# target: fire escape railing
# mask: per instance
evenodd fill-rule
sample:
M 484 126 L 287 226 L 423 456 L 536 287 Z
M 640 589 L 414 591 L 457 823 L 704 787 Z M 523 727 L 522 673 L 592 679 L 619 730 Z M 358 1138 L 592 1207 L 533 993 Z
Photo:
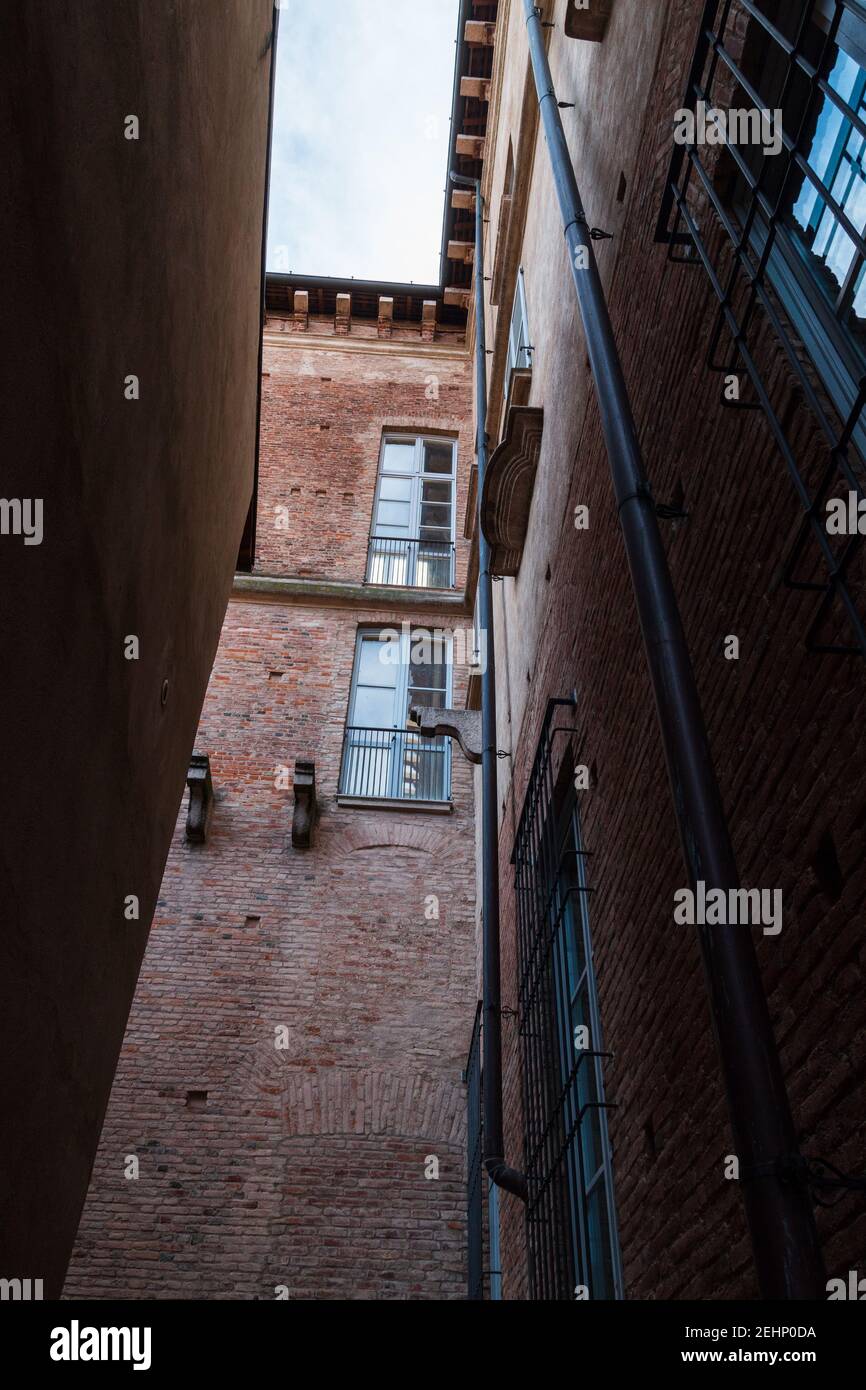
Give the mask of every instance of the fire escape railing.
M 793 239 L 783 217 L 796 179 L 801 176 L 834 216 L 855 247 L 857 256 L 866 258 L 866 240 L 808 160 L 807 142 L 814 138 L 818 103 L 829 102 L 860 136 L 866 137 L 866 124 L 828 80 L 834 44 L 847 11 L 864 20 L 864 9 L 853 0 L 833 0 L 833 16 L 816 60 L 806 50 L 815 47 L 816 0 L 802 0 L 793 38 L 787 37 L 752 0 L 707 0 L 683 104 L 684 111 L 721 110 L 720 93 L 732 107 L 736 93 L 743 93 L 756 110 L 768 110 L 765 100 L 745 73 L 739 47 L 747 53 L 750 36 L 759 36 L 782 71 L 773 109 L 782 112 L 780 153 L 767 144 L 746 157 L 725 123 L 713 127 L 725 137 L 700 149 L 696 140 L 675 145 L 655 239 L 667 243 L 671 261 L 703 266 L 720 303 L 706 360 L 708 370 L 727 375 L 745 369 L 755 399 L 725 402 L 733 408 L 762 410 L 803 510 L 801 520 L 782 566 L 785 586 L 821 595 L 805 638 L 810 651 L 866 656 L 866 629 L 851 577 L 852 563 L 863 545 L 860 532 L 832 540 L 826 525 L 826 502 L 844 487 L 860 501 L 864 496 L 862 463 L 855 446 L 855 435 L 865 438 L 866 373 L 854 378 L 844 405 L 834 405 L 773 281 L 773 260 Z M 767 350 L 766 330 L 783 350 L 789 374 L 818 425 L 823 454 L 817 469 L 814 458 L 799 460 L 784 418 L 792 393 L 780 402 L 777 354 Z M 746 193 L 732 206 L 716 173 L 726 160 Z M 840 603 L 854 641 L 839 641 L 833 607 Z M 825 577 L 815 576 L 816 555 L 807 553 L 810 536 L 820 552 Z M 791 105 L 797 115 L 795 130 L 785 128 Z M 743 17 L 749 22 L 744 46 L 741 41 Z M 676 248 L 685 248 L 697 254 L 676 254 Z M 786 161 L 781 172 L 772 160 Z

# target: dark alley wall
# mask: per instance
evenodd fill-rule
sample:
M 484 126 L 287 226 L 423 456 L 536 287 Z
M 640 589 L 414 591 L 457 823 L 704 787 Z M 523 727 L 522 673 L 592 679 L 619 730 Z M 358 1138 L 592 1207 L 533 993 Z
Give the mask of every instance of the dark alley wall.
M 45 6 L 12 0 L 0 12 L 0 131 L 6 175 L 0 218 L 5 273 L 0 319 L 5 361 L 0 435 L 4 498 L 42 506 L 43 535 L 0 535 L 4 821 L 0 858 L 2 1025 L 0 1068 L 4 1138 L 0 1160 L 0 1276 L 43 1279 L 46 1297 L 58 1295 L 79 1218 L 225 609 L 253 479 L 264 206 L 273 15 L 271 0 L 130 0 Z

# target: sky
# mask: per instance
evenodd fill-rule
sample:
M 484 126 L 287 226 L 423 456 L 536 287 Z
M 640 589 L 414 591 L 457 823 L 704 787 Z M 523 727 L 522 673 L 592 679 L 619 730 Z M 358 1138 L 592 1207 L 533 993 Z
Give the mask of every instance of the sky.
M 440 282 L 440 251 L 459 0 L 281 0 L 272 152 L 267 269 L 300 274 L 430 284 Z

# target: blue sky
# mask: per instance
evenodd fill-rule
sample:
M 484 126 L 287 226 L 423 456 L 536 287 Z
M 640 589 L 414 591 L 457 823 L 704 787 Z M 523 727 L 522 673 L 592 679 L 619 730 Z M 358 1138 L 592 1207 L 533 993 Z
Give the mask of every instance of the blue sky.
M 309 274 L 424 283 L 438 283 L 458 0 L 282 0 L 277 58 L 267 268 Z

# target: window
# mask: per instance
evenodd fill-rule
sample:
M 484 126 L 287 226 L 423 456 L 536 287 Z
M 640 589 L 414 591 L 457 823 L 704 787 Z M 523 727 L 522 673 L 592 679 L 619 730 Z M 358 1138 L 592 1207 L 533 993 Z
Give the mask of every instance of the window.
M 779 572 L 786 588 L 815 595 L 805 640 L 812 652 L 866 655 L 866 625 L 861 610 L 864 539 L 859 533 L 835 538 L 826 531 L 826 500 L 842 492 L 864 496 L 863 462 L 866 458 L 866 34 L 866 2 L 854 0 L 707 0 L 687 83 L 683 114 L 692 118 L 691 133 L 676 139 L 656 236 L 669 244 L 671 260 L 704 265 L 720 305 L 708 343 L 707 368 L 736 377 L 746 397 L 727 402 L 732 408 L 762 409 L 801 506 L 801 522 L 786 544 Z M 801 408 L 809 410 L 816 428 L 807 434 L 800 423 Z M 702 114 L 708 117 L 704 133 L 696 136 Z M 849 641 L 840 627 L 840 616 L 849 624 Z M 720 132 L 714 113 L 725 115 Z
M 520 267 L 517 278 L 509 333 L 507 367 L 504 377 L 504 393 L 507 399 L 510 386 L 512 370 L 532 367 L 532 348 L 530 343 L 525 291 L 524 270 Z
M 456 467 L 456 441 L 441 437 L 410 437 L 397 435 L 383 438 L 366 579 L 368 583 L 439 589 L 454 587 L 454 486 Z
M 518 903 L 519 1023 L 522 1046 L 525 1164 L 528 1185 L 527 1224 L 532 1298 L 548 1300 L 575 1299 L 577 1289 L 591 1300 L 622 1298 L 622 1287 L 602 1063 L 604 1053 L 590 929 L 586 862 L 574 789 L 574 767 L 570 749 L 572 700 L 549 701 L 513 852 Z
M 732 201 L 740 223 L 748 228 L 754 253 L 767 255 L 767 274 L 843 418 L 851 412 L 866 365 L 866 168 L 866 10 L 854 0 L 818 0 L 801 39 L 803 66 L 792 62 L 780 38 L 794 42 L 803 13 L 802 2 L 780 9 L 777 0 L 763 0 L 759 8 L 769 22 L 781 27 L 774 34 L 752 20 L 741 71 L 768 109 L 782 109 L 784 131 L 793 140 L 799 132 L 800 153 L 791 161 L 786 152 L 767 157 L 760 146 L 743 151 L 745 168 L 736 176 Z M 749 105 L 748 93 L 739 85 L 735 90 L 736 103 Z M 866 452 L 866 430 L 854 431 L 860 452 Z M 758 179 L 764 198 L 755 199 L 753 185 Z
M 452 654 L 450 638 L 438 631 L 404 626 L 401 630 L 387 629 L 361 632 L 358 637 L 343 754 L 340 793 L 345 796 L 424 802 L 448 801 L 450 794 L 450 738 L 426 738 L 406 728 L 410 709 L 414 706 L 447 707 L 451 698 Z

